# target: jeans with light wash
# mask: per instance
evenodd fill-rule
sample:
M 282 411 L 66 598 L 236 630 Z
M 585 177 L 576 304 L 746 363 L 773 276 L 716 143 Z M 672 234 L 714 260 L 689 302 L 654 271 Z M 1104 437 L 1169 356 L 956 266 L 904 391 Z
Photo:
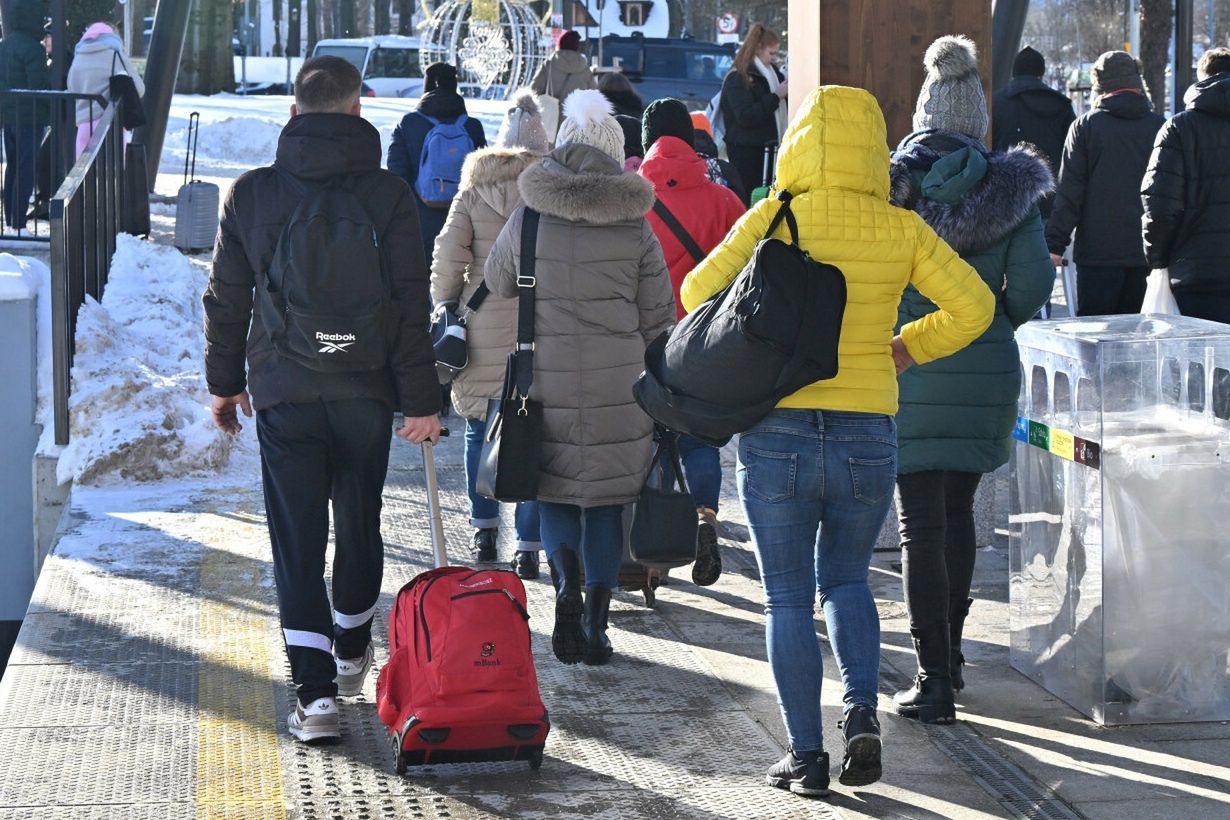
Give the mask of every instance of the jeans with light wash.
M 561 548 L 566 547 L 576 552 L 584 570 L 587 587 L 604 587 L 612 590 L 616 588 L 623 551 L 623 505 L 610 505 L 584 508 L 574 505 L 549 502 L 539 502 L 543 543 L 549 559 L 554 562 Z
M 500 502 L 479 495 L 476 490 L 476 480 L 485 430 L 485 421 L 467 418 L 465 438 L 465 467 L 472 526 L 478 529 L 498 528 L 500 524 Z M 518 541 L 517 549 L 521 551 L 537 552 L 541 547 L 538 501 L 517 503 L 514 518 Z
M 719 449 L 685 435 L 680 435 L 678 442 L 678 449 L 689 491 L 698 507 L 707 507 L 717 512 L 722 479 Z
M 894 491 L 897 450 L 895 421 L 886 415 L 853 412 L 777 409 L 739 439 L 738 491 L 748 520 L 764 586 L 768 655 L 791 748 L 798 753 L 822 750 L 821 692 L 822 654 L 813 621 L 817 592 L 844 688 L 844 712 L 856 705 L 876 706 L 880 654 L 878 613 L 867 581 L 871 556 Z

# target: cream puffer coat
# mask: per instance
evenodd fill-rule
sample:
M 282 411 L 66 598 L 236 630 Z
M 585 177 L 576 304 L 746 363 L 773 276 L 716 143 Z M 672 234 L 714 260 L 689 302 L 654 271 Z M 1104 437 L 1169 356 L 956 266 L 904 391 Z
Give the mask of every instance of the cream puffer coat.
M 516 180 L 526 168 L 542 157 L 525 149 L 488 148 L 471 153 L 464 162 L 458 195 L 453 201 L 443 229 L 435 241 L 431 281 L 433 303 L 457 302 L 459 311 L 464 314 L 466 305 L 483 282 L 484 265 L 491 248 L 511 214 L 523 204 Z M 490 293 L 477 311 L 466 317 L 469 365 L 454 378 L 452 394 L 455 409 L 464 418 L 485 420 L 488 400 L 499 396 L 503 383 L 507 355 L 512 349 L 516 337 L 517 301 Z
M 544 405 L 544 448 L 538 500 L 589 507 L 631 503 L 639 495 L 651 458 L 652 423 L 634 401 L 631 388 L 642 371 L 644 351 L 649 342 L 674 323 L 675 309 L 671 284 L 659 242 L 644 215 L 655 201 L 651 185 L 600 151 L 587 145 L 571 144 L 559 148 L 521 174 L 518 185 L 526 205 L 542 213 L 537 240 L 534 383 L 530 395 Z M 524 208 L 511 216 L 487 259 L 485 276 L 494 293 L 509 298 L 516 297 Z

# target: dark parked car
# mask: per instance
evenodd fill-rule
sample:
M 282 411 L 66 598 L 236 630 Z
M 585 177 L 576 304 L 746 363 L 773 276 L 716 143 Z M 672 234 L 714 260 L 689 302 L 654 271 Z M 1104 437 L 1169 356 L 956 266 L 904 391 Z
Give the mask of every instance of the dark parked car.
M 672 97 L 682 100 L 692 110 L 703 110 L 714 95 L 720 91 L 723 79 L 732 66 L 737 47 L 733 44 L 719 44 L 685 38 L 648 38 L 635 34 L 631 36 L 609 35 L 588 45 L 591 59 L 601 56 L 601 66 L 614 66 L 617 60 L 639 95 L 647 102 L 664 97 Z

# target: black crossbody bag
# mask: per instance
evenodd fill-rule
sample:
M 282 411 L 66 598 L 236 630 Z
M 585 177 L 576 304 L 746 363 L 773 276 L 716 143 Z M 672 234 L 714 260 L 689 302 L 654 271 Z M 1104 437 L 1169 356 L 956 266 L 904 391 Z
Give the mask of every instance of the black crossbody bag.
M 500 398 L 489 401 L 484 439 L 476 481 L 476 491 L 482 496 L 505 502 L 531 501 L 537 497 L 543 438 L 543 409 L 541 403 L 529 398 L 533 377 L 536 286 L 536 247 L 540 214 L 526 207 L 522 222 L 520 268 L 518 278 L 518 321 L 516 345 L 508 360 L 504 385 Z

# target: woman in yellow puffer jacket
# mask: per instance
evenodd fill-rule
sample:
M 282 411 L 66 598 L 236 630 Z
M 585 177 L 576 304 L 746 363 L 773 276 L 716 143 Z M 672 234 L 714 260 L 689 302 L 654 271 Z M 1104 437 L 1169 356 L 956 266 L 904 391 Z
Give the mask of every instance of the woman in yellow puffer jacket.
M 828 86 L 813 90 L 787 130 L 778 159 L 776 189 L 790 191 L 802 248 L 815 259 L 838 266 L 846 277 L 848 296 L 839 346 L 839 373 L 832 379 L 810 385 L 784 399 L 763 421 L 739 437 L 738 488 L 751 530 L 765 590 L 768 653 L 792 750 L 767 773 L 768 784 L 811 796 L 827 794 L 829 779 L 820 712 L 821 652 L 812 622 L 817 590 L 844 686 L 844 757 L 840 780 L 845 785 L 867 785 L 881 777 L 879 726 L 875 714 L 880 652 L 878 617 L 867 579 L 872 549 L 888 510 L 896 476 L 897 372 L 952 354 L 979 337 L 993 318 L 994 297 L 978 275 L 914 213 L 889 204 L 889 161 L 884 118 L 875 99 L 862 89 Z M 689 312 L 723 289 L 743 268 L 781 204 L 771 197 L 755 205 L 683 283 L 680 297 Z M 940 308 L 893 335 L 899 299 L 910 284 Z M 789 240 L 785 224 L 777 236 Z

